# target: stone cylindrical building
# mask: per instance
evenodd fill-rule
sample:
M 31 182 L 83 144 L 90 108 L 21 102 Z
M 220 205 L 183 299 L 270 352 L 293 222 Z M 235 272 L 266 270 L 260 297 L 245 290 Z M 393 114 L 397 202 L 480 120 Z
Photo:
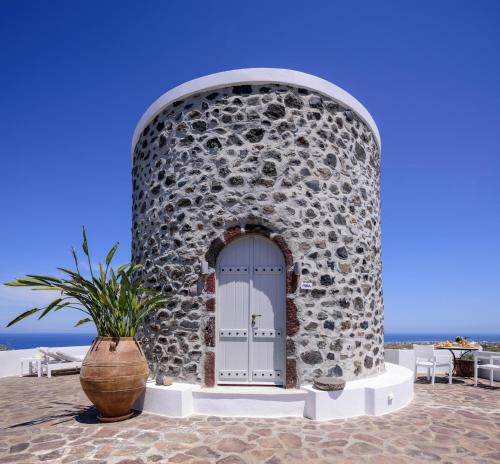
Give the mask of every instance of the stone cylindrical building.
M 142 277 L 148 285 L 171 297 L 170 304 L 145 319 L 141 334 L 152 373 L 171 375 L 180 380 L 211 386 L 224 383 L 299 386 L 321 374 L 350 380 L 378 374 L 384 370 L 380 219 L 380 141 L 377 127 L 366 109 L 349 94 L 327 81 L 301 72 L 277 69 L 246 69 L 215 74 L 188 82 L 166 93 L 149 108 L 137 126 L 133 141 L 133 216 L 132 243 L 133 261 L 143 263 Z

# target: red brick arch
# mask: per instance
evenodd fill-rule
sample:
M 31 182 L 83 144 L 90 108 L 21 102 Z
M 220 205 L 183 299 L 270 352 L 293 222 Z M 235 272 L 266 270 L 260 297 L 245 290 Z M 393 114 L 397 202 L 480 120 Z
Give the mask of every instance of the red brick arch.
M 207 387 L 215 387 L 215 338 L 216 278 L 215 267 L 218 256 L 224 247 L 235 239 L 245 234 L 255 234 L 263 236 L 273 241 L 283 253 L 287 269 L 286 280 L 286 337 L 291 337 L 297 333 L 300 325 L 294 300 L 298 279 L 294 272 L 294 262 L 292 253 L 285 239 L 265 226 L 249 224 L 243 228 L 237 225 L 225 229 L 222 236 L 211 241 L 205 257 L 211 270 L 205 277 L 205 283 L 204 292 L 206 297 L 205 306 L 208 317 L 205 327 L 204 336 L 205 353 L 204 358 L 204 382 Z M 286 383 L 285 388 L 295 388 L 299 386 L 295 355 L 291 356 L 286 355 Z

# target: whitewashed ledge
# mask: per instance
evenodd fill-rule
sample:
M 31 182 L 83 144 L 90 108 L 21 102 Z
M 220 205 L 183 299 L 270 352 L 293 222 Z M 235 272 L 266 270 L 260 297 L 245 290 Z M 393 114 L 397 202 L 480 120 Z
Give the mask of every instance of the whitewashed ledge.
M 348 381 L 343 391 L 330 392 L 317 390 L 310 385 L 297 389 L 288 390 L 277 387 L 222 386 L 213 388 L 202 388 L 195 384 L 175 383 L 170 386 L 158 386 L 152 381 L 147 384 L 146 392 L 136 402 L 134 409 L 150 413 L 171 417 L 186 417 L 196 414 L 231 417 L 304 417 L 315 420 L 328 420 L 367 415 L 377 416 L 395 411 L 409 404 L 413 397 L 413 372 L 405 367 L 387 363 L 385 372 L 370 378 Z
M 0 378 L 4 377 L 19 376 L 20 374 L 20 367 L 21 359 L 25 358 L 40 357 L 40 353 L 37 348 L 33 348 L 29 349 L 0 351 Z M 50 347 L 50 351 L 60 351 L 72 355 L 77 355 L 86 354 L 90 348 L 90 344 L 86 346 L 56 347 Z

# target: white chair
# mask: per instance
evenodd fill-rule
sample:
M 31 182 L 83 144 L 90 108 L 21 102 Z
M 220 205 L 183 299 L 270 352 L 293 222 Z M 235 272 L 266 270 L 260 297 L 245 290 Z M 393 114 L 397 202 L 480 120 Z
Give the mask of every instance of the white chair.
M 436 367 L 448 367 L 449 384 L 452 384 L 453 362 L 451 355 L 449 356 L 437 355 L 434 349 L 433 345 L 413 345 L 413 346 L 415 358 L 415 380 L 417 379 L 418 367 L 423 367 L 427 368 L 427 378 L 433 385 L 435 382 L 435 373 Z
M 490 371 L 490 386 L 493 386 L 494 376 L 494 371 L 500 371 L 500 352 L 491 352 L 483 351 L 481 352 L 473 352 L 474 360 L 474 385 L 478 387 L 478 369 L 484 369 Z
M 69 354 L 62 351 L 56 351 L 56 353 L 55 354 L 64 360 L 68 362 L 73 362 L 82 363 L 85 357 L 86 356 L 81 354 L 75 355 Z

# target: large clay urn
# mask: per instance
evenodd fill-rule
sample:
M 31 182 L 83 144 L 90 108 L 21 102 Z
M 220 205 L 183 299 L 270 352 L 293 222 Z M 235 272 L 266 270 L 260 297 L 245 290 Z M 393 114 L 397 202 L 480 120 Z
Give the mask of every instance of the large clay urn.
M 106 422 L 114 422 L 124 420 L 133 415 L 132 406 L 135 401 L 144 390 L 148 374 L 148 367 L 146 359 L 140 344 L 132 337 L 104 337 L 98 336 L 94 341 L 82 364 L 80 379 L 81 385 L 86 395 L 99 411 L 99 420 Z

